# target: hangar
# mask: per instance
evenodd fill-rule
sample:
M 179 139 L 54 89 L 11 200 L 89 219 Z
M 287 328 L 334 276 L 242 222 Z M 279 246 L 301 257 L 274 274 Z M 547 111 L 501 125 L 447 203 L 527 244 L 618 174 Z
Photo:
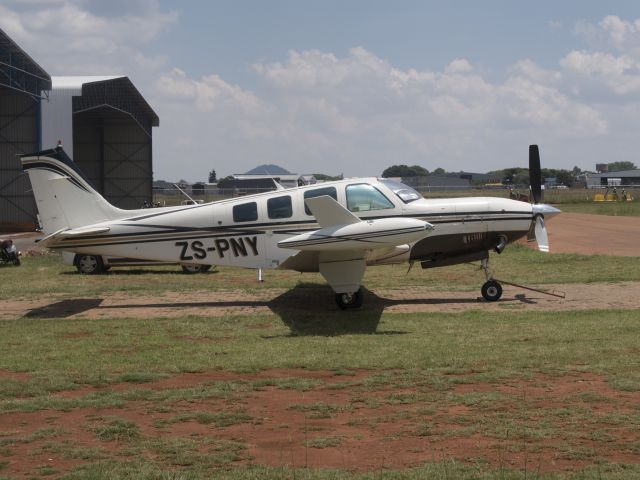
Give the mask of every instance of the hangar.
M 44 148 L 54 148 L 60 139 L 67 154 L 74 160 L 100 193 L 113 205 L 125 209 L 140 208 L 143 203 L 152 201 L 152 127 L 159 126 L 159 118 L 127 76 L 84 77 L 80 76 L 64 77 L 54 76 L 48 102 L 42 102 L 42 141 Z
M 37 223 L 37 211 L 27 174 L 24 175 L 17 155 L 41 150 L 41 103 L 44 95 L 51 87 L 51 76 L 13 41 L 4 31 L 0 29 L 0 231 L 9 231 L 32 230 Z
M 18 155 L 55 147 L 61 139 L 65 150 L 78 165 L 100 193 L 112 204 L 124 209 L 139 208 L 143 203 L 152 201 L 152 128 L 159 125 L 159 118 L 127 76 L 78 77 L 52 77 L 41 67 L 0 28 L 0 231 L 31 231 L 38 225 L 37 210 L 27 175 L 23 174 Z
M 610 186 L 640 186 L 640 169 L 635 170 L 617 171 L 604 173 L 590 174 L 586 177 L 586 184 L 588 188 L 598 188 Z

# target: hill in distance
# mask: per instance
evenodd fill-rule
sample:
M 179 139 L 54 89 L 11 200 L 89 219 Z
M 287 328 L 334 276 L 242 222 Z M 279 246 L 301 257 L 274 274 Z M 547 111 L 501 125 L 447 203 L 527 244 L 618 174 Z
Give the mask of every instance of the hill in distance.
M 254 168 L 244 174 L 249 175 L 288 175 L 291 173 L 283 168 L 276 165 L 270 164 L 265 164 Z

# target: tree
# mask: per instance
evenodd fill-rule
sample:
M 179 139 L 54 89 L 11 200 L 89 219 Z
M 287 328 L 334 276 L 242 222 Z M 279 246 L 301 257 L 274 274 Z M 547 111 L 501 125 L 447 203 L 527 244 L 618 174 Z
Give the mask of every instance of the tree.
M 608 171 L 611 172 L 621 171 L 628 170 L 633 170 L 637 169 L 636 165 L 632 162 L 628 161 L 621 161 L 617 162 L 613 162 L 608 164 Z
M 343 178 L 342 174 L 336 176 L 332 176 L 330 175 L 318 173 L 314 173 L 313 176 L 317 179 L 315 180 L 324 181 L 342 180 Z
M 563 170 L 559 170 L 556 175 L 557 184 L 564 185 L 568 187 L 572 187 L 575 183 L 576 176 L 573 171 Z
M 435 175 L 442 175 L 446 173 L 446 172 L 443 168 L 437 167 L 432 173 Z
M 217 179 L 217 177 L 215 169 L 212 169 L 209 173 L 209 178 L 208 182 L 211 183 L 215 183 Z
M 418 165 L 409 166 L 402 164 L 400 165 L 394 165 L 385 169 L 382 174 L 382 177 L 406 177 L 421 176 L 425 176 L 429 175 L 428 170 Z

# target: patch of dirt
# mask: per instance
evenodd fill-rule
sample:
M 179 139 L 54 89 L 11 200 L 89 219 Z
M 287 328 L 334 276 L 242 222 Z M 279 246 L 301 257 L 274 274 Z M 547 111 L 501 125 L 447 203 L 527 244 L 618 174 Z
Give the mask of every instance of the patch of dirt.
M 318 313 L 329 313 L 338 311 L 332 292 L 328 287 L 281 289 L 265 289 L 252 293 L 249 301 L 246 290 L 166 293 L 159 297 L 142 296 L 126 298 L 119 294 L 106 295 L 99 299 L 72 299 L 50 303 L 46 300 L 4 300 L 0 319 L 33 318 L 85 318 L 90 319 L 113 318 L 172 318 L 190 315 L 207 316 L 279 314 L 285 321 L 301 312 L 311 310 Z M 607 284 L 569 284 L 547 285 L 539 287 L 546 291 L 567 294 L 564 299 L 505 285 L 502 299 L 497 302 L 486 302 L 474 292 L 435 291 L 422 287 L 407 287 L 400 289 L 379 289 L 365 292 L 363 311 L 375 314 L 422 312 L 459 312 L 478 309 L 494 311 L 567 311 L 614 308 L 619 309 L 636 309 L 640 307 L 640 282 L 620 282 L 607 289 Z M 196 339 L 203 342 L 225 341 L 222 337 Z M 268 324 L 255 324 L 250 328 L 270 328 Z
M 27 373 L 10 371 L 10 370 L 0 368 L 0 379 L 8 379 L 21 381 L 25 381 L 29 380 L 29 374 Z
M 304 369 L 275 369 L 253 374 L 242 374 L 219 371 L 179 374 L 141 387 L 165 390 L 192 387 L 218 381 L 292 378 L 321 380 L 318 385 L 305 391 L 267 386 L 258 390 L 249 390 L 230 400 L 212 398 L 158 405 L 148 401 L 129 401 L 124 408 L 80 408 L 64 411 L 15 412 L 0 415 L 0 434 L 6 446 L 3 460 L 9 461 L 2 474 L 20 477 L 34 475 L 45 465 L 62 474 L 92 460 L 73 459 L 64 453 L 71 449 L 99 449 L 108 457 L 128 456 L 130 445 L 123 441 L 102 441 L 94 433 L 95 426 L 116 417 L 136 424 L 143 439 L 169 440 L 180 438 L 241 441 L 247 446 L 239 462 L 263 465 L 343 469 L 356 472 L 371 472 L 383 469 L 401 469 L 449 459 L 472 464 L 480 460 L 492 468 L 506 467 L 546 473 L 578 470 L 597 461 L 640 463 L 639 434 L 633 423 L 614 420 L 622 412 L 634 412 L 640 399 L 640 392 L 620 392 L 611 388 L 604 377 L 592 373 L 575 372 L 562 376 L 536 375 L 529 379 L 508 379 L 500 383 L 479 383 L 458 375 L 455 380 L 467 382 L 454 385 L 446 392 L 422 385 L 414 389 L 395 390 L 389 385 L 365 386 L 364 377 L 381 372 L 356 371 L 347 377 L 328 371 L 308 371 Z M 188 418 L 175 422 L 176 415 L 199 412 L 232 414 L 239 411 L 249 416 L 229 426 L 222 427 Z M 136 442 L 143 447 L 139 455 L 157 459 L 156 453 L 148 450 L 148 444 Z M 35 432 L 54 428 L 54 435 L 48 438 L 36 438 Z M 345 388 L 333 388 L 334 383 L 350 381 L 356 386 Z M 120 384 L 101 391 L 139 388 Z M 512 430 L 505 432 L 495 426 L 506 421 Z M 418 396 L 404 401 L 391 401 L 412 393 Z M 52 443 L 62 448 L 55 451 L 43 447 Z
M 563 213 L 547 221 L 550 248 L 552 252 L 563 253 L 597 254 L 621 256 L 640 256 L 640 246 L 637 241 L 640 236 L 640 218 L 629 216 L 613 216 L 573 213 Z

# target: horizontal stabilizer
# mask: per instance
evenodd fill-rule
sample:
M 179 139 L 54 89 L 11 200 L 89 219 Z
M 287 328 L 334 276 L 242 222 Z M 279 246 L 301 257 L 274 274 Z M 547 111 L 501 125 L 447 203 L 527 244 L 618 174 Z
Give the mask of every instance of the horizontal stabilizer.
M 81 236 L 105 233 L 111 230 L 109 227 L 103 226 L 105 227 L 96 227 L 72 229 L 61 229 L 44 238 L 39 242 L 41 246 L 47 247 L 51 246 L 59 241 L 69 238 L 76 238 Z
M 347 225 L 357 223 L 361 221 L 360 219 L 340 204 L 330 196 L 322 196 L 304 199 L 306 204 L 314 216 L 321 227 L 326 227 L 340 225 Z

